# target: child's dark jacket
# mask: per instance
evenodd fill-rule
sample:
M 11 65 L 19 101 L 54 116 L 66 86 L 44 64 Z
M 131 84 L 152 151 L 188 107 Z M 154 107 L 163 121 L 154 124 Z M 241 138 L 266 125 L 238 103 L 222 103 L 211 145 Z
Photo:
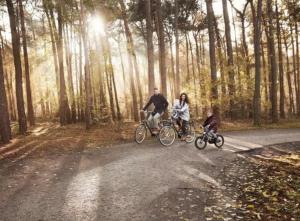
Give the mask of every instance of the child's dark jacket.
M 217 123 L 217 119 L 213 114 L 212 116 L 208 117 L 205 121 L 203 125 L 203 127 L 207 127 L 205 126 L 209 125 L 208 129 L 210 130 L 214 130 L 214 132 L 217 132 L 218 127 Z

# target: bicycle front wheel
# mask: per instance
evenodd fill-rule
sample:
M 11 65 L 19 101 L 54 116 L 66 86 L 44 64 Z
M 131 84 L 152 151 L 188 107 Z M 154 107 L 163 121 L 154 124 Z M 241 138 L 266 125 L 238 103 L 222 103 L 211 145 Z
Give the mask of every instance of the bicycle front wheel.
M 159 140 L 161 144 L 165 146 L 169 146 L 173 144 L 176 138 L 176 133 L 173 127 L 169 126 L 166 126 L 162 127 L 162 128 L 159 133 Z
M 145 125 L 144 124 L 140 124 L 136 129 L 135 134 L 135 141 L 139 144 L 140 144 L 145 140 L 147 133 L 147 129 Z

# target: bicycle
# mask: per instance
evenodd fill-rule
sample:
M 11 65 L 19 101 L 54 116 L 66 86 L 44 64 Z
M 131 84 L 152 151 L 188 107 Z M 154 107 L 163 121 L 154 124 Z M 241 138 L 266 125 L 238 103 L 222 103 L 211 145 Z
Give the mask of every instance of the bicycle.
M 178 116 L 179 112 L 179 110 L 174 109 L 175 113 L 176 113 L 175 116 L 172 116 L 167 120 L 162 121 L 163 126 L 159 132 L 159 140 L 161 144 L 165 146 L 169 146 L 173 144 L 176 138 L 176 137 L 180 137 L 183 136 L 183 132 L 182 127 L 176 127 L 177 125 L 176 120 Z M 189 121 L 187 125 L 187 135 L 185 141 L 188 143 L 190 143 L 194 141 L 195 137 L 195 130 L 194 123 L 193 121 Z
M 209 136 L 207 128 L 202 126 L 203 130 L 204 129 L 202 134 L 196 138 L 195 143 L 196 148 L 200 149 L 201 150 L 205 149 L 205 148 L 207 145 L 207 143 L 212 144 L 214 144 L 217 148 L 221 149 L 224 144 L 224 137 L 222 135 L 218 134 L 216 134 L 216 137 L 210 136 Z
M 135 141 L 139 144 L 140 144 L 144 141 L 147 136 L 147 131 L 149 131 L 152 137 L 157 137 L 158 133 L 154 133 L 154 131 L 150 126 L 148 121 L 148 117 L 154 112 L 150 111 L 144 111 L 144 120 L 142 120 L 140 124 L 137 127 L 135 131 Z

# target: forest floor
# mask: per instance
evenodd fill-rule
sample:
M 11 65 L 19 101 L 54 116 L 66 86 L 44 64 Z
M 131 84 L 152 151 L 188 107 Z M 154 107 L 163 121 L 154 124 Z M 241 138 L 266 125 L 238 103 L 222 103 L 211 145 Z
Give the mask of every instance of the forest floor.
M 18 136 L 11 143 L 0 148 L 0 220 L 69 220 L 144 221 L 191 220 L 195 221 L 242 220 L 285 220 L 298 221 L 300 216 L 300 176 L 299 172 L 300 156 L 300 129 L 278 129 L 278 125 L 273 125 L 276 129 L 241 127 L 243 131 L 225 132 L 230 127 L 220 130 L 225 137 L 225 144 L 222 150 L 209 146 L 203 151 L 196 150 L 193 144 L 187 144 L 177 141 L 169 148 L 162 148 L 157 140 L 148 139 L 141 146 L 132 142 L 135 124 L 125 123 L 107 126 L 97 126 L 86 132 L 82 124 L 61 127 L 56 123 L 39 123 L 36 127 L 32 128 L 28 136 Z M 297 122 L 280 123 L 280 127 L 297 127 Z

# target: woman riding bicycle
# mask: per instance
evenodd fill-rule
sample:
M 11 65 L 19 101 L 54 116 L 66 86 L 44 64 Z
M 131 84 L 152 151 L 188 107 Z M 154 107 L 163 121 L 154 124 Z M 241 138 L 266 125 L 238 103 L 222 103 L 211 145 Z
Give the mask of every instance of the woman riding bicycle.
M 190 121 L 189 105 L 189 101 L 188 97 L 186 93 L 181 93 L 179 99 L 176 99 L 174 103 L 173 112 L 172 116 L 173 118 L 182 129 L 183 134 L 182 135 L 181 140 L 185 140 L 187 135 L 188 125 L 189 119 Z

